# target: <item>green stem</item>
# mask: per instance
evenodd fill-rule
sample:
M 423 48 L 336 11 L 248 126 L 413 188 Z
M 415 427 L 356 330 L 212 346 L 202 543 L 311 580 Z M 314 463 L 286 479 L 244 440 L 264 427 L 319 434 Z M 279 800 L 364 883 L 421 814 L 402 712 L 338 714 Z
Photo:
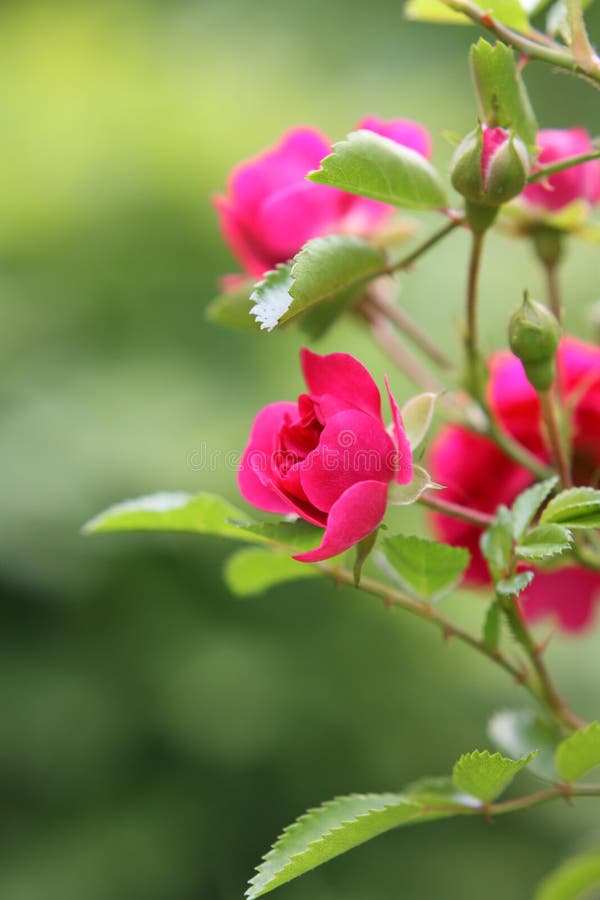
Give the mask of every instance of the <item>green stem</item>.
M 399 339 L 395 330 L 390 324 L 389 320 L 370 300 L 367 296 L 361 303 L 358 308 L 370 326 L 371 332 L 375 340 L 397 367 L 406 374 L 410 380 L 427 391 L 438 393 L 446 390 L 445 385 L 440 381 L 425 367 L 418 360 Z
M 450 220 L 442 227 L 436 231 L 428 238 L 405 256 L 398 261 L 391 264 L 386 270 L 386 274 L 391 274 L 396 271 L 408 268 L 418 259 L 457 228 L 465 225 L 465 217 L 461 214 L 452 213 L 450 217 Z
M 594 82 L 600 83 L 600 72 L 595 65 L 588 65 L 578 60 L 567 50 L 558 45 L 549 46 L 530 39 L 504 25 L 492 17 L 489 13 L 469 0 L 441 0 L 447 7 L 465 15 L 478 25 L 494 34 L 504 42 L 531 59 L 544 62 L 553 66 L 584 77 Z
M 544 479 L 549 477 L 554 474 L 553 469 L 543 463 L 534 455 L 510 435 L 498 426 L 485 404 L 484 408 L 488 416 L 488 425 L 487 434 L 504 452 L 518 464 L 527 469 L 539 479 Z
M 544 423 L 546 427 L 549 443 L 557 470 L 564 488 L 571 488 L 573 484 L 569 462 L 560 430 L 555 399 L 553 391 L 550 389 L 545 391 L 538 391 Z
M 481 403 L 485 395 L 482 383 L 482 361 L 478 343 L 478 287 L 482 256 L 484 232 L 473 232 L 468 272 L 467 293 L 465 346 L 466 353 L 467 377 L 470 394 Z
M 558 691 L 543 661 L 539 648 L 522 618 L 517 608 L 516 597 L 498 597 L 514 636 L 525 652 L 532 666 L 537 678 L 539 691 L 538 697 L 559 722 L 572 729 L 577 729 L 587 724 L 578 716 L 572 712 Z
M 376 282 L 369 292 L 369 299 L 374 306 L 399 328 L 402 333 L 407 337 L 429 357 L 436 365 L 445 370 L 450 371 L 454 368 L 451 362 L 428 336 L 392 299 L 376 287 L 380 286 Z
M 571 36 L 570 45 L 574 58 L 581 67 L 585 69 L 600 75 L 600 62 L 590 41 L 585 23 L 581 0 L 567 0 L 566 4 Z
M 537 169 L 528 177 L 527 182 L 532 183 L 545 179 L 554 174 L 586 162 L 595 160 L 600 158 L 600 150 L 596 150 L 591 152 L 568 158 L 563 159 L 557 162 Z
M 473 508 L 442 499 L 430 494 L 423 494 L 418 501 L 420 504 L 438 512 L 456 519 L 484 528 L 490 525 L 494 520 L 494 516 L 480 511 Z
M 559 267 L 558 262 L 547 260 L 544 264 L 546 276 L 548 296 L 548 305 L 559 323 L 562 324 L 562 306 L 560 294 L 560 288 L 558 276 Z
M 539 694 L 534 685 L 528 678 L 528 674 L 516 666 L 498 650 L 490 648 L 481 640 L 447 619 L 433 606 L 417 600 L 398 590 L 367 576 L 361 576 L 359 589 L 382 599 L 386 605 L 399 608 L 437 628 L 447 638 L 453 637 L 470 647 L 497 664 L 512 677 L 515 682 L 522 684 L 539 700 Z M 339 583 L 355 586 L 354 575 L 351 571 L 324 563 L 317 563 L 319 568 Z

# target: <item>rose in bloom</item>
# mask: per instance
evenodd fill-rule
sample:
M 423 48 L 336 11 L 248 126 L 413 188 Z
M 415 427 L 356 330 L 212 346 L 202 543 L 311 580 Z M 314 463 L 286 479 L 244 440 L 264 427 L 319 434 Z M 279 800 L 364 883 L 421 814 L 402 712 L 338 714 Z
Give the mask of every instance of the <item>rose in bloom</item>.
M 592 205 L 600 202 L 600 160 L 593 160 L 554 174 L 542 182 L 535 182 L 527 186 L 521 196 L 526 205 L 540 207 L 550 212 L 556 212 L 574 201 L 582 200 Z M 541 151 L 537 161 L 540 166 L 546 166 L 564 159 L 592 152 L 594 148 L 588 133 L 583 127 L 565 130 L 557 129 L 540 130 L 537 137 L 537 144 Z
M 433 478 L 445 486 L 444 498 L 492 514 L 499 504 L 511 505 L 517 495 L 534 481 L 531 473 L 515 463 L 489 439 L 452 425 L 442 431 L 432 446 L 430 468 Z M 600 471 L 600 349 L 571 337 L 564 337 L 558 351 L 558 381 L 565 407 L 570 412 L 573 443 L 573 476 L 577 484 L 596 484 Z M 578 631 L 589 625 L 593 616 L 595 600 L 600 599 L 600 575 L 575 564 L 555 570 L 538 571 L 531 585 L 521 596 L 523 613 L 526 619 L 534 621 L 547 616 L 554 618 L 565 631 Z M 544 436 L 540 406 L 536 393 L 527 380 L 521 362 L 507 351 L 492 356 L 488 400 L 491 408 L 501 426 L 541 460 L 550 461 L 550 455 Z M 434 513 L 432 523 L 440 538 L 452 544 L 466 547 L 472 552 L 472 562 L 466 578 L 474 585 L 490 582 L 486 564 L 479 550 L 480 528 Z
M 301 363 L 308 390 L 294 402 L 276 402 L 263 408 L 255 419 L 237 477 L 241 493 L 249 503 L 267 512 L 297 515 L 325 530 L 320 547 L 294 557 L 300 561 L 314 562 L 335 556 L 369 535 L 382 521 L 386 509 L 389 484 L 394 480 L 403 485 L 412 479 L 412 456 L 397 404 L 387 386 L 393 421 L 392 438 L 383 423 L 379 390 L 367 370 L 351 355 L 338 353 L 322 356 L 305 349 L 301 353 Z
M 219 215 L 222 233 L 232 252 L 249 274 L 259 276 L 279 263 L 291 259 L 309 239 L 333 232 L 368 234 L 387 220 L 394 211 L 392 206 L 355 196 L 334 188 L 309 182 L 305 177 L 311 170 L 319 169 L 320 161 L 331 152 L 331 142 L 317 130 L 300 126 L 287 131 L 275 146 L 236 167 L 230 176 L 227 196 L 216 197 L 215 204 Z M 372 116 L 360 121 L 357 128 L 373 131 L 413 150 L 427 158 L 431 156 L 431 141 L 428 132 L 419 124 L 406 120 L 380 121 Z

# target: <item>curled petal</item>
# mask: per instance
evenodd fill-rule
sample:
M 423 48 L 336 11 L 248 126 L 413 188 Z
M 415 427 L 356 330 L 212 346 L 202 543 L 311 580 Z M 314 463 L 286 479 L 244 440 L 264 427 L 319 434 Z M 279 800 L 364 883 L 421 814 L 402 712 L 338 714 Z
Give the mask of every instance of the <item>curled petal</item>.
M 385 384 L 389 399 L 393 420 L 393 430 L 397 453 L 397 468 L 395 476 L 396 482 L 400 484 L 408 484 L 412 480 L 413 474 L 413 464 L 411 447 L 403 425 L 401 412 L 396 400 L 392 393 L 387 376 L 385 376 Z
M 360 410 L 347 410 L 330 417 L 321 434 L 318 446 L 311 452 L 300 466 L 302 488 L 310 502 L 319 509 L 329 511 L 344 492 L 357 482 L 374 481 L 388 483 L 393 479 L 397 454 L 393 443 L 382 424 Z
M 365 367 L 352 356 L 345 353 L 334 353 L 327 355 L 319 355 L 303 347 L 301 354 L 301 361 L 304 377 L 311 394 L 318 396 L 326 395 L 336 400 L 337 412 L 343 408 L 360 409 L 381 421 L 381 401 L 379 391 L 373 379 Z
M 286 513 L 290 511 L 290 506 L 279 494 L 274 491 L 271 483 L 273 479 L 273 455 L 276 437 L 287 416 L 298 417 L 298 409 L 295 403 L 283 401 L 271 404 L 262 409 L 255 418 L 250 434 L 248 445 L 243 455 L 238 473 L 238 484 L 241 494 L 248 503 L 268 512 L 279 513 Z
M 364 481 L 355 484 L 342 494 L 330 510 L 326 528 L 321 545 L 314 550 L 292 557 L 301 562 L 316 562 L 336 556 L 369 535 L 381 522 L 385 514 L 387 499 L 387 485 L 379 481 Z

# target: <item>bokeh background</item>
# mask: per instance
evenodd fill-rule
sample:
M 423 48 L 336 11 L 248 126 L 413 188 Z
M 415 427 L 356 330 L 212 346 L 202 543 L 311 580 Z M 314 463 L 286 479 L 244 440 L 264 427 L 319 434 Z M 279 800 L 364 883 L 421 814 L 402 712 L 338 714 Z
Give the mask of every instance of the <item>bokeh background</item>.
M 217 540 L 146 535 L 82 538 L 80 524 L 111 502 L 161 489 L 213 490 L 237 500 L 234 474 L 223 465 L 196 467 L 198 448 L 218 454 L 241 448 L 256 408 L 299 391 L 298 332 L 253 336 L 219 330 L 202 316 L 220 274 L 236 269 L 217 232 L 209 196 L 222 189 L 232 164 L 269 144 L 294 123 L 313 124 L 339 139 L 365 114 L 419 118 L 435 133 L 437 161 L 445 167 L 451 151 L 440 132 L 465 132 L 475 119 L 465 55 L 474 30 L 406 24 L 398 0 L 209 1 L 4 2 L 0 9 L 0 567 L 0 896 L 5 900 L 234 900 L 279 830 L 306 808 L 338 793 L 395 789 L 424 773 L 446 773 L 461 751 L 486 746 L 485 719 L 518 698 L 501 674 L 415 623 L 352 591 L 305 583 L 242 602 L 231 597 L 222 584 L 219 567 L 232 548 Z M 535 811 L 488 826 L 480 821 L 445 822 L 388 834 L 279 891 L 288 900 L 528 899 L 537 880 L 562 856 L 586 842 L 598 811 L 584 805 Z M 406 280 L 404 299 L 408 309 L 448 347 L 460 320 L 465 235 L 456 234 Z M 495 236 L 485 265 L 483 337 L 488 349 L 503 344 L 506 317 L 524 287 L 542 288 L 528 248 Z M 532 66 L 526 77 L 543 125 L 582 124 L 598 132 L 598 94 L 581 82 Z M 578 640 L 557 640 L 550 653 L 566 692 L 584 714 L 598 715 L 598 631 Z M 590 303 L 599 296 L 597 247 L 573 247 L 565 271 L 569 326 L 584 336 Z M 322 350 L 350 349 L 380 377 L 389 367 L 354 323 L 341 323 L 322 342 Z M 453 604 L 458 616 L 477 619 L 478 597 L 464 595 Z M 407 398 L 410 386 L 396 377 L 396 393 Z M 403 527 L 422 527 L 413 516 Z

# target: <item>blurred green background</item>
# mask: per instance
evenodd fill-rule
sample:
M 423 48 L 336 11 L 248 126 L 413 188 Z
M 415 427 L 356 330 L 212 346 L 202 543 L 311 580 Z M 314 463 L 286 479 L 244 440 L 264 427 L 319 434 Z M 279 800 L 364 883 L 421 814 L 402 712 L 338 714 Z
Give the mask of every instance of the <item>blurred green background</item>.
M 424 773 L 446 773 L 460 751 L 486 746 L 485 718 L 518 698 L 501 674 L 421 626 L 349 590 L 299 584 L 244 603 L 231 597 L 222 585 L 219 566 L 231 548 L 218 541 L 148 535 L 82 538 L 79 525 L 111 502 L 161 489 L 214 490 L 237 500 L 233 471 L 190 465 L 199 447 L 218 453 L 242 448 L 255 410 L 269 401 L 297 394 L 301 380 L 293 361 L 302 339 L 294 330 L 271 336 L 220 331 L 202 317 L 219 275 L 236 267 L 220 240 L 210 202 L 235 162 L 273 142 L 287 126 L 306 122 L 340 138 L 365 114 L 419 118 L 436 136 L 436 160 L 445 166 L 451 150 L 439 133 L 467 131 L 475 120 L 465 53 L 475 31 L 406 24 L 398 2 L 342 0 L 125 2 L 5 2 L 0 9 L 0 427 L 1 491 L 0 766 L 0 898 L 10 900 L 234 900 L 278 831 L 306 808 L 340 792 L 392 790 Z M 387 835 L 279 891 L 290 900 L 528 899 L 537 880 L 597 822 L 597 810 L 580 806 L 536 811 L 489 826 L 479 821 L 445 822 Z M 446 346 L 459 321 L 465 235 L 456 234 L 406 281 L 405 305 Z M 527 248 L 496 236 L 484 268 L 484 341 L 489 348 L 502 344 L 506 317 L 524 286 L 540 290 L 539 276 Z M 598 94 L 581 82 L 532 66 L 527 78 L 542 124 L 598 128 Z M 583 714 L 598 715 L 598 634 L 557 642 L 550 652 L 565 690 Z M 597 248 L 574 248 L 565 271 L 570 327 L 585 335 L 587 305 L 599 296 Z M 320 347 L 355 351 L 380 379 L 388 365 L 352 323 L 341 323 Z M 465 595 L 454 604 L 458 615 L 477 618 L 479 599 Z M 408 397 L 409 385 L 395 378 L 398 395 Z

